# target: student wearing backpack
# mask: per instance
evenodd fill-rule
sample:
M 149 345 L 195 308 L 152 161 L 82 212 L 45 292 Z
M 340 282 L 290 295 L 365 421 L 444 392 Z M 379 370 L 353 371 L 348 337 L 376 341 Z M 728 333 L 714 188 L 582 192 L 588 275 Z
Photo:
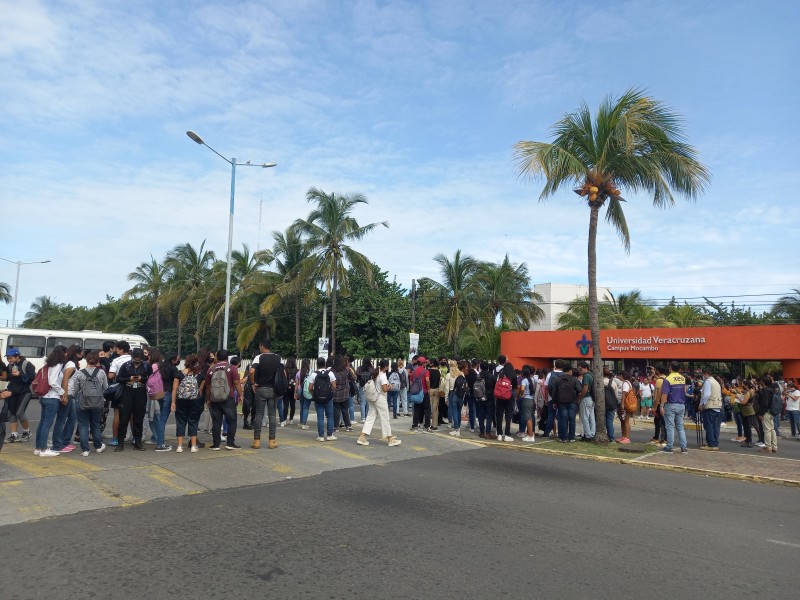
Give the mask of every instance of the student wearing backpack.
M 325 357 L 318 357 L 317 362 L 317 370 L 310 374 L 310 391 L 316 407 L 318 436 L 316 440 L 321 442 L 338 440 L 334 434 L 335 425 L 334 420 L 333 393 L 337 385 L 336 376 L 332 369 L 326 369 L 326 361 Z M 327 417 L 327 439 L 326 437 L 325 418 Z
M 417 356 L 412 362 L 413 367 L 409 377 L 409 398 L 413 398 L 416 388 L 415 381 L 422 385 L 422 402 L 413 403 L 413 413 L 411 431 L 422 427 L 427 432 L 432 432 L 431 425 L 431 416 L 430 397 L 429 393 L 430 385 L 429 374 L 426 366 L 428 362 L 426 357 L 422 356 Z
M 398 369 L 398 363 L 394 362 L 390 366 L 390 370 L 388 378 L 389 388 L 387 395 L 387 401 L 392 413 L 394 419 L 398 419 L 397 411 L 401 381 Z
M 442 376 L 435 359 L 429 366 L 427 370 L 428 374 L 428 379 L 430 387 L 428 392 L 429 396 L 429 401 L 431 409 L 430 432 L 438 430 L 439 414 L 440 387 L 442 383 Z
M 372 431 L 375 421 L 379 419 L 383 438 L 387 439 L 388 446 L 393 447 L 400 445 L 401 441 L 392 435 L 387 402 L 387 393 L 389 389 L 388 378 L 386 374 L 389 365 L 388 361 L 382 359 L 379 363 L 377 368 L 372 372 L 370 380 L 363 386 L 366 399 L 371 405 L 365 424 L 357 440 L 357 444 L 366 446 L 370 443 L 368 439 Z
M 476 404 L 476 408 L 479 430 L 479 437 L 486 439 L 492 439 L 492 425 L 494 418 L 494 398 L 493 393 L 494 381 L 490 374 L 488 362 L 482 360 L 479 364 L 480 370 L 478 374 L 478 378 L 473 388 L 473 394 Z
M 311 402 L 310 383 L 310 360 L 306 358 L 301 360 L 301 366 L 296 376 L 295 394 L 298 401 L 300 401 L 300 422 L 298 427 L 303 430 L 308 430 L 307 421 Z
M 758 391 L 759 399 L 755 406 L 757 418 L 761 422 L 763 429 L 763 440 L 764 446 L 758 451 L 764 453 L 777 453 L 777 435 L 775 429 L 773 416 L 776 414 L 780 415 L 780 408 L 782 408 L 782 401 L 780 401 L 781 406 L 778 409 L 778 402 L 776 406 L 777 411 L 772 409 L 772 399 L 776 393 L 780 398 L 780 386 L 769 376 L 762 377 L 762 388 Z
M 191 452 L 198 452 L 199 448 L 197 439 L 199 420 L 199 414 L 195 409 L 196 400 L 199 393 L 199 376 L 200 368 L 198 356 L 192 353 L 184 359 L 184 369 L 176 371 L 172 386 L 172 402 L 171 411 L 175 414 L 176 436 L 176 453 L 183 453 L 183 439 L 188 431 Z
M 11 443 L 20 442 L 28 442 L 31 437 L 28 418 L 25 414 L 32 395 L 30 387 L 36 373 L 36 369 L 32 363 L 22 356 L 17 348 L 7 348 L 6 357 L 9 363 L 8 368 L 9 377 L 7 390 L 8 394 L 7 405 L 9 410 L 10 436 L 7 441 Z M 18 424 L 22 425 L 21 437 L 17 432 Z
M 631 424 L 631 420 L 639 403 L 634 391 L 630 375 L 624 370 L 619 373 L 619 377 L 622 382 L 621 391 L 622 389 L 622 399 L 618 408 L 618 413 L 621 429 L 621 436 L 617 441 L 622 444 L 631 444 L 629 439 Z
M 94 448 L 97 453 L 101 453 L 106 449 L 106 445 L 102 442 L 101 419 L 104 403 L 103 392 L 108 386 L 108 382 L 105 372 L 99 365 L 99 355 L 95 352 L 89 352 L 86 357 L 87 367 L 76 372 L 74 384 L 78 399 L 77 420 L 78 420 L 79 442 L 83 457 L 88 457 L 90 453 L 89 442 L 89 434 L 90 428 Z
M 614 420 L 616 415 L 618 404 L 616 386 L 613 375 L 609 369 L 603 368 L 603 375 L 605 414 L 606 431 L 608 436 L 609 442 L 616 442 L 614 428 Z
M 495 401 L 497 441 L 513 442 L 514 438 L 511 435 L 511 430 L 514 407 L 513 386 L 513 382 L 516 377 L 515 370 L 512 363 L 508 362 L 505 356 L 501 356 L 497 358 L 503 362 L 496 367 L 496 379 L 493 391 Z M 503 424 L 505 418 L 505 428 Z
M 576 425 L 576 417 L 578 402 L 578 398 L 581 392 L 581 386 L 577 376 L 577 371 L 565 368 L 561 376 L 556 380 L 554 388 L 555 392 L 555 402 L 558 407 L 558 436 L 561 443 L 571 443 L 576 441 L 575 433 Z
M 364 393 L 364 386 L 371 380 L 372 366 L 370 357 L 365 357 L 361 365 L 356 372 L 359 390 L 358 391 L 360 410 L 360 416 L 359 423 L 361 424 L 365 423 L 369 408 Z
M 65 391 L 62 387 L 67 348 L 62 345 L 57 345 L 46 359 L 45 364 L 37 375 L 46 373 L 47 391 L 43 394 L 38 392 L 41 409 L 41 415 L 36 434 L 36 443 L 34 455 L 45 457 L 54 457 L 60 454 L 47 445 L 51 427 L 53 426 L 59 406 L 62 402 Z
M 594 381 L 588 361 L 582 361 L 577 364 L 580 373 L 581 381 L 581 391 L 579 395 L 579 404 L 580 418 L 583 432 L 582 437 L 582 441 L 594 441 L 596 432 L 595 411 L 595 404 L 592 397 Z
M 77 398 L 75 394 L 75 384 L 73 377 L 83 357 L 83 348 L 77 344 L 72 344 L 67 350 L 65 361 L 62 387 L 65 391 L 58 409 L 52 435 L 53 450 L 67 454 L 76 448 L 72 442 L 77 423 Z
M 243 390 L 238 369 L 228 362 L 229 352 L 225 349 L 221 349 L 216 352 L 216 362 L 209 368 L 205 381 L 205 395 L 212 421 L 212 443 L 211 450 L 219 450 L 222 442 L 222 421 L 224 416 L 228 425 L 228 430 L 225 442 L 225 450 L 236 450 L 241 448 L 235 441 L 238 421 L 234 391 L 238 392 L 240 398 L 243 394 Z M 256 392 L 258 400 L 258 387 Z
M 523 442 L 535 442 L 533 425 L 535 384 L 531 375 L 531 370 L 529 366 L 524 365 L 517 390 L 518 396 L 521 400 L 520 407 L 520 425 L 525 428 L 525 436 L 521 437 Z
M 455 378 L 453 382 L 453 386 L 450 403 L 451 405 L 451 422 L 452 428 L 449 434 L 457 437 L 461 437 L 461 425 L 462 411 L 469 387 L 466 376 L 466 372 L 468 368 L 468 363 L 462 360 L 457 363 Z
M 351 377 L 355 382 L 355 376 L 349 367 L 345 355 L 337 354 L 334 358 L 332 369 L 337 383 L 333 392 L 334 424 L 345 427 L 345 431 L 350 432 L 354 431 L 350 419 L 348 406 Z
M 256 449 L 260 448 L 261 433 L 266 413 L 268 424 L 268 448 L 273 449 L 277 448 L 276 434 L 277 428 L 277 400 L 279 395 L 283 395 L 286 391 L 275 386 L 281 379 L 288 384 L 285 368 L 282 364 L 279 356 L 270 350 L 271 341 L 265 337 L 259 344 L 260 354 L 253 359 L 249 374 L 255 393 L 256 416 L 253 421 L 253 441 L 250 447 Z
M 409 386 L 408 371 L 406 368 L 404 359 L 400 358 L 397 362 L 398 372 L 400 379 L 399 404 L 399 416 L 409 416 L 410 412 L 408 404 L 408 384 Z
M 553 430 L 556 429 L 558 409 L 555 399 L 556 394 L 555 387 L 557 379 L 563 375 L 566 362 L 560 358 L 554 361 L 554 368 L 547 376 L 545 383 L 547 387 L 548 396 L 547 409 L 547 418 L 543 435 L 545 437 L 551 437 L 551 431 L 554 438 L 556 432 Z

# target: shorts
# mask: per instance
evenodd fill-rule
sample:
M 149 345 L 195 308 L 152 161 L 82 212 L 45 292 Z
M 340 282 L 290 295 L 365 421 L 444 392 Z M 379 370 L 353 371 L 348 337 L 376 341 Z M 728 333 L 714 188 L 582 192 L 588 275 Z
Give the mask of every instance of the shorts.
M 642 398 L 641 403 L 640 402 L 641 407 L 650 408 L 653 406 L 653 402 L 652 397 L 648 398 Z

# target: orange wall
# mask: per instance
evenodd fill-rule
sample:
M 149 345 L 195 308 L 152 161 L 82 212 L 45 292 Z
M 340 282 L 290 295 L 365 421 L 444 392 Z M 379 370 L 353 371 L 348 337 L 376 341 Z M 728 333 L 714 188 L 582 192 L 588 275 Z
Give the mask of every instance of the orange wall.
M 601 351 L 603 359 L 644 359 L 663 361 L 671 359 L 682 360 L 775 360 L 784 362 L 784 367 L 795 374 L 784 373 L 789 377 L 800 377 L 800 325 L 773 325 L 768 326 L 634 329 L 601 331 Z M 531 331 L 527 332 L 504 332 L 501 337 L 501 350 L 515 365 L 528 364 L 539 366 L 551 365 L 551 359 L 560 358 L 571 359 L 592 358 L 591 348 L 586 355 L 581 353 L 578 344 L 584 334 L 587 340 L 592 339 L 588 331 Z M 657 338 L 694 338 L 697 343 L 668 343 Z M 613 338 L 635 339 L 631 342 L 615 342 Z

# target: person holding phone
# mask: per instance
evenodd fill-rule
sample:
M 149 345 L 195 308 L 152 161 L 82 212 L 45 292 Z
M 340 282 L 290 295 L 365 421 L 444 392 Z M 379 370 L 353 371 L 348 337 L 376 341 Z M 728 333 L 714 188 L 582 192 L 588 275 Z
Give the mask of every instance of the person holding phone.
M 136 348 L 131 351 L 131 360 L 121 366 L 115 380 L 124 386 L 120 402 L 119 423 L 115 452 L 123 452 L 126 430 L 130 421 L 133 438 L 133 448 L 143 451 L 147 449 L 142 442 L 143 424 L 147 404 L 146 381 L 152 373 L 152 366 L 144 360 L 142 348 Z

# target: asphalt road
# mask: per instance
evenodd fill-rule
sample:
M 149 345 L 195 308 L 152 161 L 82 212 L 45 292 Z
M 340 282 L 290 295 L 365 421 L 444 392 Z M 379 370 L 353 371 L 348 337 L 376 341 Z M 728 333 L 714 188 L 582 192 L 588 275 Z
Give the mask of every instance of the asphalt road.
M 5 600 L 48 599 L 58 595 L 94 598 L 336 598 L 670 598 L 795 597 L 800 579 L 796 565 L 800 542 L 797 489 L 487 448 L 327 472 L 312 477 L 161 500 L 130 508 L 95 511 L 0 528 L 1 597 Z

